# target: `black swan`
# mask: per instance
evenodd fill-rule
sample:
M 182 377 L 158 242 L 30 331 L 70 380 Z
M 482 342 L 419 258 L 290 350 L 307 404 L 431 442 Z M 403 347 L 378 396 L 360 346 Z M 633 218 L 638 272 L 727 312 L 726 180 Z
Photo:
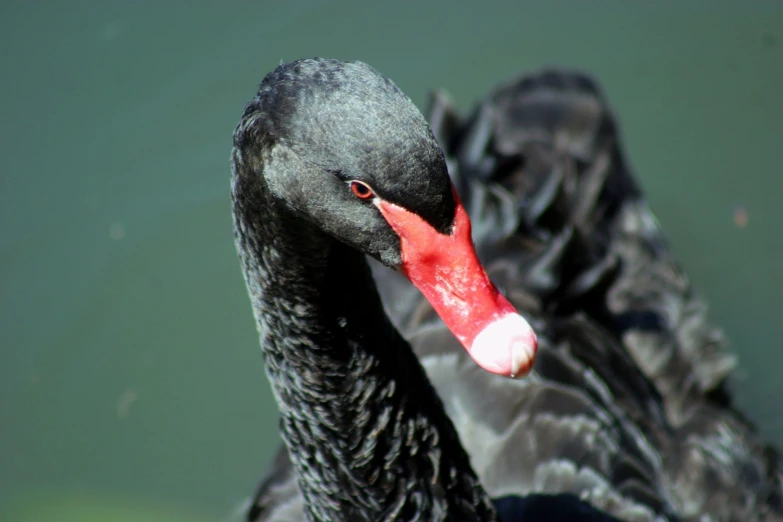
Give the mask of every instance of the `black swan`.
M 722 383 L 731 365 L 668 250 L 624 164 L 613 119 L 596 88 L 581 74 L 549 73 L 513 82 L 496 91 L 467 121 L 460 121 L 441 95 L 430 112 L 436 134 L 450 157 L 455 183 L 477 224 L 476 247 L 491 275 L 538 331 L 542 349 L 531 378 L 516 382 L 480 370 L 436 316 L 440 311 L 460 337 L 460 325 L 442 311 L 443 300 L 424 301 L 401 276 L 377 274 L 393 322 L 408 335 L 425 369 L 382 312 L 366 263 L 352 245 L 396 267 L 401 259 L 383 246 L 396 242 L 376 220 L 384 211 L 374 204 L 376 224 L 364 225 L 363 214 L 350 208 L 332 209 L 322 200 L 340 186 L 340 202 L 378 195 L 420 214 L 424 221 L 447 230 L 455 211 L 416 206 L 433 192 L 448 203 L 449 189 L 440 154 L 416 110 L 392 83 L 363 65 L 313 59 L 284 65 L 268 76 L 246 110 L 235 134 L 233 192 L 237 241 L 266 356 L 268 373 L 281 409 L 283 435 L 293 459 L 282 451 L 251 507 L 248 520 L 497 520 L 615 520 L 568 495 L 528 495 L 532 492 L 575 494 L 624 520 L 781 520 L 780 489 L 774 452 L 759 443 L 752 429 L 730 406 Z M 532 340 L 519 319 L 514 320 L 524 345 L 521 365 L 506 348 L 500 362 L 476 361 L 496 373 L 524 373 Z M 360 231 L 318 225 L 331 212 L 340 213 Z M 306 200 L 314 189 L 307 177 L 327 183 L 315 205 Z M 411 182 L 409 171 L 430 184 Z M 482 485 L 495 500 L 496 514 Z M 348 246 L 319 231 L 324 228 Z

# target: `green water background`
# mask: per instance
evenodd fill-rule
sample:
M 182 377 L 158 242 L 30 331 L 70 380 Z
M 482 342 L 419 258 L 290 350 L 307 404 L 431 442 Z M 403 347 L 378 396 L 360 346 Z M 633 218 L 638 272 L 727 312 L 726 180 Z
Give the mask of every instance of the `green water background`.
M 502 79 L 546 65 L 576 66 L 597 76 L 620 117 L 629 157 L 678 256 L 741 358 L 734 385 L 741 405 L 770 439 L 783 443 L 783 409 L 780 360 L 783 235 L 783 178 L 778 154 L 783 146 L 783 2 L 426 2 L 122 2 L 100 2 L 3 2 L 0 6 L 0 484 L 0 520 L 224 520 L 253 489 L 278 441 L 275 407 L 265 378 L 252 317 L 232 243 L 228 175 L 229 138 L 241 111 L 265 73 L 282 61 L 317 55 L 366 61 L 393 79 L 421 107 L 430 88 L 446 87 L 464 110 Z

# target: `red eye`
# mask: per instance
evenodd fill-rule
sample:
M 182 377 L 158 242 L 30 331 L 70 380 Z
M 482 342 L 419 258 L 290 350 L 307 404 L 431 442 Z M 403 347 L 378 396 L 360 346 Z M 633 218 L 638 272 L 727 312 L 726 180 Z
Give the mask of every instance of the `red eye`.
M 362 182 L 358 181 L 352 181 L 350 185 L 352 191 L 354 195 L 361 199 L 367 199 L 371 198 L 374 194 L 371 188 L 367 185 Z

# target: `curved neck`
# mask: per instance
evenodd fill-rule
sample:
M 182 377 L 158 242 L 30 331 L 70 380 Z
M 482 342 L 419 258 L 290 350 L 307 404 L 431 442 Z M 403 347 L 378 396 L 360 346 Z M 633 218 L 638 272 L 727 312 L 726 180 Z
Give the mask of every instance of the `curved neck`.
M 454 428 L 413 351 L 387 319 L 364 255 L 330 238 L 265 196 L 261 187 L 245 185 L 235 177 L 234 206 L 236 241 L 266 360 L 267 373 L 280 409 L 282 434 L 291 455 L 311 518 L 318 521 L 384 520 L 481 521 L 497 520 L 495 513 L 471 466 Z

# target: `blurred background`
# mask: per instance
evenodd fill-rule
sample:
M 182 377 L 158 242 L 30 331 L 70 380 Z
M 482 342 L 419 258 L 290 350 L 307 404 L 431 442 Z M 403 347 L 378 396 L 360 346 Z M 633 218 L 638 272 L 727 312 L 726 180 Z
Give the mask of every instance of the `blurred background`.
M 391 78 L 423 109 L 429 89 L 445 87 L 464 111 L 501 80 L 546 65 L 575 66 L 596 76 L 620 118 L 629 158 L 676 253 L 741 358 L 734 385 L 739 402 L 768 438 L 783 445 L 783 388 L 777 363 L 782 343 L 783 178 L 779 156 L 783 142 L 783 2 L 660 1 L 656 2 L 390 2 L 385 4 L 355 1 L 265 2 L 111 2 L 1 2 L 0 11 L 0 521 L 77 520 L 228 520 L 254 488 L 278 443 L 276 410 L 264 373 L 255 328 L 232 242 L 228 160 L 234 124 L 264 75 L 282 61 L 314 56 L 364 60 Z

